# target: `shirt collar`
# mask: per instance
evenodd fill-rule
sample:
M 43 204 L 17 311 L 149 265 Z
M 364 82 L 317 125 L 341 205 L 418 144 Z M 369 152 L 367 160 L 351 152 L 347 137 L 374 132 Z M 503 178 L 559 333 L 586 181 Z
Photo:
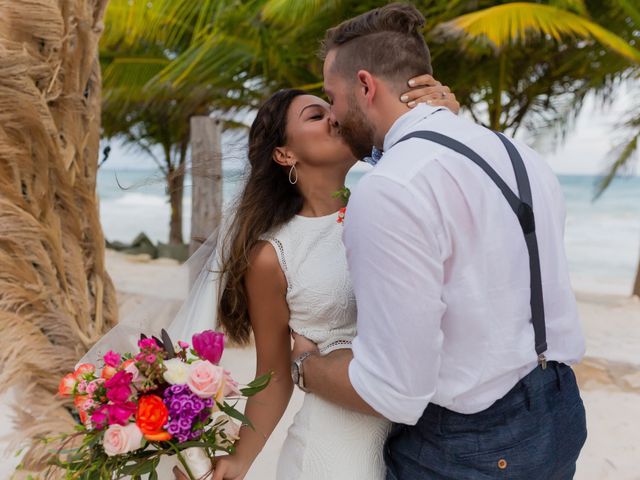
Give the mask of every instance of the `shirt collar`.
M 436 112 L 444 109 L 444 107 L 434 107 L 425 103 L 421 103 L 401 116 L 395 121 L 385 136 L 383 145 L 384 151 L 387 151 L 405 135 L 409 133 L 414 125 Z

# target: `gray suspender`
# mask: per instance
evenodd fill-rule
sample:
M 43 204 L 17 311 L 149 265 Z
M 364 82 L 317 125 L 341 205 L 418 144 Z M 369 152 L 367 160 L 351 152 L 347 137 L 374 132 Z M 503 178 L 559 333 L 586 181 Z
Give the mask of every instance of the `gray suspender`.
M 518 151 L 506 137 L 500 133 L 494 132 L 505 146 L 514 169 L 520 196 L 513 192 L 493 168 L 472 149 L 453 138 L 431 131 L 415 131 L 400 139 L 397 143 L 405 141 L 411 138 L 419 138 L 437 143 L 467 157 L 477 165 L 487 174 L 500 190 L 519 220 L 524 236 L 529 256 L 531 297 L 530 301 L 535 339 L 535 348 L 539 362 L 546 369 L 546 359 L 544 353 L 547 349 L 544 307 L 539 253 L 535 227 L 535 222 L 531 190 L 526 168 Z

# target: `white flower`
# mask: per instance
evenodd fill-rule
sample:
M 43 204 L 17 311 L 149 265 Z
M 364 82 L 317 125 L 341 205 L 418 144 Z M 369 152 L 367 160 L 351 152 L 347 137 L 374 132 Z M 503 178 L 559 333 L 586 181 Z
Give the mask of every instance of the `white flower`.
M 183 362 L 177 358 L 172 358 L 174 359 L 165 360 L 164 363 L 166 370 L 163 375 L 164 379 L 170 384 L 174 385 L 179 384 L 185 384 L 189 377 L 189 365 Z

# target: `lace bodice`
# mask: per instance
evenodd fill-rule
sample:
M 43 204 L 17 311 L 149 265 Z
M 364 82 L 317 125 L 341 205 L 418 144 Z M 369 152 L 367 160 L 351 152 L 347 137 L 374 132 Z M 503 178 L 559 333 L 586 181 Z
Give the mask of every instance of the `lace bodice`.
M 288 284 L 286 297 L 290 311 L 290 326 L 293 330 L 317 343 L 323 353 L 342 347 L 354 338 L 356 331 L 356 303 L 348 272 L 345 250 L 342 241 L 342 225 L 337 222 L 338 213 L 321 217 L 308 217 L 296 216 L 284 226 L 264 237 L 275 249 Z

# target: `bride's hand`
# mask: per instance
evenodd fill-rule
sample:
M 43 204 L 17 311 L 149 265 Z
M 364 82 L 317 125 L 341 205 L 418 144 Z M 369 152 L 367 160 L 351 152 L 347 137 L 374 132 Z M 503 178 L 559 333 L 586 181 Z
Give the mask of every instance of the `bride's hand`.
M 460 105 L 456 98 L 455 94 L 450 90 L 448 86 L 443 85 L 430 75 L 426 74 L 410 79 L 408 83 L 411 89 L 401 95 L 400 100 L 410 108 L 414 107 L 419 103 L 427 103 L 434 106 L 444 106 L 456 114 L 460 111 Z
M 247 472 L 246 465 L 237 458 L 230 455 L 230 456 L 221 457 L 217 460 L 213 474 L 212 480 L 243 480 Z

